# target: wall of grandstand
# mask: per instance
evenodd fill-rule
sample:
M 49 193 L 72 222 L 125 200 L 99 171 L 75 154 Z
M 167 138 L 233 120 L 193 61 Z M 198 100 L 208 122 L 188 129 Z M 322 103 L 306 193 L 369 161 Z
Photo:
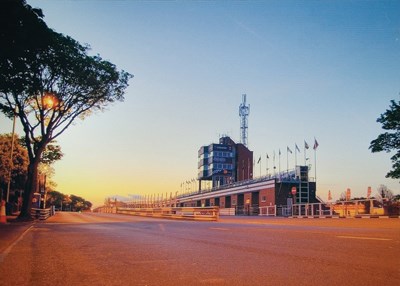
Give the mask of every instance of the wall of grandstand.
M 228 208 L 238 206 L 249 205 L 266 206 L 275 204 L 275 188 L 276 182 L 274 178 L 266 181 L 254 182 L 252 181 L 244 182 L 238 186 L 234 186 L 214 191 L 196 194 L 185 197 L 180 197 L 178 200 L 179 205 L 187 207 L 198 206 L 218 206 L 222 208 Z
M 184 196 L 177 197 L 177 206 L 184 207 L 208 207 L 217 206 L 221 209 L 226 208 L 235 208 L 237 214 L 257 214 L 260 207 L 267 207 L 276 206 L 281 208 L 289 205 L 303 203 L 320 203 L 316 196 L 316 186 L 315 182 L 308 182 L 307 193 L 307 202 L 301 202 L 298 195 L 292 196 L 292 188 L 295 187 L 298 191 L 301 183 L 296 179 L 288 180 L 282 180 L 278 178 L 267 178 L 265 177 L 260 179 L 237 182 L 235 184 L 224 186 L 218 189 L 209 190 Z

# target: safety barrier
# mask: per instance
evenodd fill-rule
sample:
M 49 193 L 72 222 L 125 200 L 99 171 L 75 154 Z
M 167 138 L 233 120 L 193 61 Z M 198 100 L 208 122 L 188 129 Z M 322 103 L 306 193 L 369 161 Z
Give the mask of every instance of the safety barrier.
M 236 215 L 235 208 L 220 208 L 219 211 L 219 215 L 222 216 L 234 216 Z
M 274 206 L 268 206 L 260 207 L 259 210 L 259 216 L 277 216 L 277 210 L 276 205 L 272 205 Z
M 291 216 L 296 217 L 330 217 L 337 216 L 333 211 L 333 209 L 326 205 L 321 203 L 306 203 L 302 204 L 293 204 L 292 207 L 292 211 Z
M 32 208 L 31 211 L 31 216 L 36 219 L 45 220 L 50 217 L 54 215 L 55 214 L 55 210 L 54 206 L 51 207 L 46 209 L 42 209 Z
M 130 215 L 150 217 L 161 218 L 181 219 L 186 220 L 213 221 L 217 221 L 219 218 L 219 207 L 174 207 L 152 208 L 132 208 L 116 207 L 118 208 L 100 210 L 100 212 L 105 212 Z

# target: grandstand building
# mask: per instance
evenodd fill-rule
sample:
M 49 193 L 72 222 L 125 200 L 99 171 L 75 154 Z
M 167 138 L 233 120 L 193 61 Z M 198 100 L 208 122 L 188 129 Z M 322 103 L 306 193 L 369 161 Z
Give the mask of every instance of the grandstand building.
M 199 190 L 188 194 L 179 195 L 178 202 L 181 207 L 208 206 L 219 206 L 221 210 L 234 208 L 236 214 L 240 214 L 255 215 L 259 213 L 260 207 L 275 206 L 290 206 L 293 204 L 303 204 L 319 202 L 316 197 L 316 183 L 310 180 L 308 175 L 309 171 L 309 166 L 295 166 L 294 169 L 257 178 L 253 178 L 253 152 L 248 149 L 244 144 L 234 142 L 231 138 L 225 136 L 220 138 L 219 143 L 216 143 L 200 147 L 198 154 L 198 170 Z M 207 189 L 202 188 L 202 182 L 210 180 L 212 188 Z

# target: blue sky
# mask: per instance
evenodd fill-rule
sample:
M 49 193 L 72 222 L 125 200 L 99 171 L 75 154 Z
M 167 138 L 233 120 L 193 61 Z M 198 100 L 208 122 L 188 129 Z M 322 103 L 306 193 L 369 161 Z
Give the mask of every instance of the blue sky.
M 383 131 L 375 119 L 388 108 L 391 99 L 400 100 L 400 1 L 178 1 L 28 1 L 32 6 L 42 8 L 48 26 L 81 42 L 90 44 L 93 54 L 98 54 L 134 75 L 126 94 L 125 102 L 110 106 L 108 111 L 94 115 L 82 122 L 78 122 L 58 139 L 66 156 L 55 166 L 59 192 L 81 195 L 99 205 L 109 195 L 148 194 L 174 192 L 180 189 L 180 183 L 197 177 L 197 152 L 200 147 L 218 141 L 219 135 L 226 134 L 239 141 L 240 120 L 238 112 L 242 94 L 246 93 L 250 108 L 248 141 L 255 158 L 262 156 L 262 176 L 266 171 L 265 155 L 282 150 L 281 166 L 286 168 L 286 149 L 288 145 L 293 151 L 295 142 L 301 148 L 297 161 L 304 162 L 304 139 L 312 146 L 315 137 L 319 143 L 317 154 L 317 194 L 326 200 L 328 191 L 336 198 L 349 187 L 354 196 L 366 196 L 368 185 L 375 191 L 380 184 L 385 184 L 396 193 L 400 193 L 399 181 L 384 178 L 391 166 L 390 154 L 381 153 L 373 154 L 368 150 L 369 143 Z M 2 118 L 0 132 L 9 132 L 12 123 Z M 314 154 L 309 150 L 310 161 L 314 175 Z M 294 154 L 289 157 L 290 168 L 294 166 Z M 254 173 L 259 176 L 259 164 Z

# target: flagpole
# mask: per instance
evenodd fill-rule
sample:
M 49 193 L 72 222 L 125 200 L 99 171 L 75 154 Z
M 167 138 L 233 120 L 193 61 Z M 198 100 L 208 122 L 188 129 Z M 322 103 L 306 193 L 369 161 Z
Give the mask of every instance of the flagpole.
M 316 162 L 316 147 L 314 150 L 314 165 L 315 177 L 314 178 L 316 183 L 317 179 L 317 172 L 316 167 L 317 169 Z
M 266 176 L 268 176 L 268 155 L 266 152 Z
M 314 179 L 316 183 L 317 179 L 317 172 L 316 168 L 317 170 L 316 159 L 316 152 L 319 145 L 316 139 L 315 138 L 314 136 L 314 148 L 313 146 L 314 152 L 314 167 L 315 175 Z
M 288 174 L 289 166 L 289 162 L 288 157 L 289 149 L 287 146 L 287 172 Z
M 295 169 L 297 165 L 297 144 L 295 144 Z
M 304 140 L 304 165 L 306 166 L 307 164 L 306 151 L 309 147 L 308 143 Z
M 281 172 L 281 162 L 280 157 L 281 159 L 281 152 L 279 148 L 279 176 Z
M 252 177 L 254 178 L 256 176 L 255 171 L 256 173 L 255 167 L 255 163 L 256 163 L 254 158 L 253 157 L 252 168 Z

